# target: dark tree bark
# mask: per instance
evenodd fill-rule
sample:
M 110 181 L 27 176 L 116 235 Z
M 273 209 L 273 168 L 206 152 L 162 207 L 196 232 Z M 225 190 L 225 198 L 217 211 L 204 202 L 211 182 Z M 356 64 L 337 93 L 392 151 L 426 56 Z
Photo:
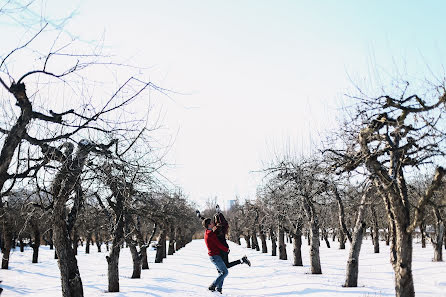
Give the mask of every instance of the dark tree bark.
M 158 242 L 155 259 L 155 263 L 162 263 L 163 261 L 164 256 L 165 252 L 164 250 L 165 248 L 166 236 L 166 232 L 165 227 L 162 227 L 158 238 Z M 164 246 L 163 244 L 164 241 Z
M 378 221 L 375 209 L 373 205 L 374 204 L 370 204 L 371 215 L 372 219 L 373 228 L 372 235 L 372 239 L 374 247 L 374 253 L 378 253 L 380 252 L 379 243 L 379 232 Z
M 109 251 L 109 255 L 106 257 L 108 265 L 108 292 L 119 292 L 120 288 L 119 281 L 119 260 L 121 245 L 124 240 L 124 221 L 122 211 L 122 205 L 120 205 L 123 201 L 119 198 L 116 203 L 115 223 L 114 225 L 112 245 Z
M 116 240 L 114 239 L 108 256 L 106 257 L 108 266 L 108 292 L 119 292 L 120 288 L 119 283 L 119 258 L 120 254 L 121 244 L 117 242 L 115 242 Z
M 8 174 L 8 169 L 18 146 L 26 135 L 27 128 L 33 117 L 33 112 L 31 103 L 26 93 L 25 83 L 14 83 L 6 90 L 16 98 L 16 105 L 20 107 L 20 115 L 15 122 L 4 140 L 4 143 L 0 153 L 0 190 L 4 189 L 4 186 L 7 180 L 12 177 Z M 3 197 L 4 193 L 0 193 L 0 221 L 2 228 L 2 232 L 4 244 L 2 248 L 2 269 L 8 269 L 9 263 L 10 251 L 13 243 L 12 241 L 13 237 L 11 225 L 11 218 L 8 212 L 7 207 L 3 201 Z M 2 79 L 0 79 L 3 85 L 6 87 Z
M 152 241 L 156 233 L 157 229 L 157 223 L 155 222 L 153 226 L 152 234 L 151 235 L 147 242 L 147 244 L 141 244 L 144 241 L 140 241 L 140 247 L 141 251 L 142 259 L 142 269 L 149 269 L 148 261 L 147 256 L 147 248 L 150 244 Z M 142 239 L 142 234 L 141 237 Z
M 425 228 L 425 224 L 423 221 L 420 225 L 420 230 L 421 240 L 422 248 L 426 248 L 426 239 Z
M 173 255 L 175 252 L 175 229 L 173 225 L 171 225 L 169 233 L 169 242 L 168 251 L 168 255 Z
M 278 236 L 279 254 L 279 259 L 282 260 L 287 260 L 287 256 L 285 238 L 285 233 L 283 228 L 279 224 L 278 231 Z
M 345 245 L 346 239 L 344 232 L 340 229 L 338 230 L 339 234 L 339 245 L 340 243 L 339 249 L 345 249 Z
M 435 238 L 432 238 L 431 241 L 434 247 L 434 254 L 433 261 L 435 262 L 439 262 L 443 261 L 442 257 L 442 253 L 444 236 L 444 224 L 439 210 L 436 206 L 434 210 L 436 221 L 436 227 Z
M 78 248 L 80 239 L 79 235 L 77 231 L 77 229 L 74 229 L 73 233 L 72 246 L 74 253 L 75 256 L 78 255 Z
M 252 240 L 252 248 L 256 250 L 256 251 L 260 251 L 260 250 L 257 237 L 257 231 L 255 227 L 253 229 L 252 238 L 251 236 Z
M 345 223 L 345 213 L 343 203 L 336 186 L 333 186 L 335 197 L 337 201 L 339 214 L 338 212 L 338 214 L 340 230 L 339 232 L 340 236 L 340 241 L 339 239 L 340 245 L 340 249 L 345 249 L 345 237 L 347 237 L 350 243 L 352 242 L 352 238 L 350 232 L 349 232 Z
M 443 236 L 444 246 L 446 250 L 446 236 Z
M 276 238 L 273 228 L 271 228 L 270 231 L 270 236 L 272 244 L 272 256 L 276 256 L 277 254 L 277 247 Z
M 43 238 L 44 242 L 45 240 L 45 245 L 49 245 L 50 246 L 50 250 L 53 250 L 54 248 L 53 242 L 52 237 L 53 239 L 53 233 L 52 229 L 49 229 L 47 232 L 48 232 L 48 236 L 47 236 L 45 231 Z
M 83 296 L 83 288 L 77 262 L 69 235 L 74 226 L 77 217 L 77 213 L 82 204 L 83 195 L 80 183 L 80 177 L 89 154 L 96 146 L 86 140 L 81 140 L 78 145 L 78 150 L 73 156 L 64 154 L 58 149 L 43 145 L 42 150 L 47 157 L 59 161 L 62 165 L 53 182 L 51 190 L 54 198 L 53 207 L 53 239 L 58 258 L 59 267 L 61 272 L 62 290 L 63 297 L 79 297 Z M 66 203 L 72 192 L 75 192 L 74 204 L 67 218 L 66 211 Z M 67 152 L 73 152 L 72 145 L 68 144 Z
M 125 218 L 125 229 L 126 233 L 125 238 L 126 243 L 130 250 L 132 258 L 133 264 L 133 270 L 131 278 L 133 279 L 137 279 L 141 278 L 142 261 L 142 257 L 140 252 L 138 252 L 137 247 L 138 242 L 134 240 L 132 235 L 133 235 L 131 231 L 131 226 L 135 226 L 135 230 L 139 230 L 139 226 L 138 221 L 135 225 L 133 219 L 131 215 L 126 211 Z
M 319 251 L 320 242 L 319 239 L 319 225 L 318 218 L 311 200 L 307 198 L 304 198 L 304 208 L 308 218 L 310 219 L 310 236 L 311 240 L 310 251 L 310 256 L 311 270 L 312 274 L 322 274 Z
M 101 247 L 102 243 L 99 233 L 96 233 L 95 236 L 95 245 L 96 243 L 98 253 L 101 253 Z
M 361 248 L 364 231 L 366 225 L 364 219 L 365 208 L 365 204 L 367 199 L 367 193 L 364 193 L 361 199 L 360 205 L 358 211 L 357 218 L 352 239 L 352 243 L 350 249 L 349 258 L 347 262 L 346 276 L 345 287 L 357 287 L 358 274 L 359 262 L 359 256 Z
M 268 252 L 267 249 L 266 237 L 265 234 L 263 230 L 263 226 L 261 226 L 260 229 L 260 237 L 262 245 L 262 253 L 266 253 Z
M 40 230 L 38 225 L 34 218 L 31 218 L 31 222 L 30 223 L 33 234 L 34 241 L 31 246 L 33 250 L 32 263 L 38 263 L 38 259 L 40 243 Z
M 327 248 L 330 248 L 330 243 L 328 239 L 328 233 L 326 229 L 324 229 L 326 228 L 322 229 L 322 237 L 326 244 Z
M 245 232 L 247 233 L 244 233 L 244 238 L 247 245 L 247 248 L 251 248 L 251 239 L 249 233 Z
M 303 266 L 302 255 L 301 247 L 302 245 L 302 231 L 303 223 L 301 218 L 294 227 L 292 234 L 291 234 L 294 240 L 293 241 L 293 265 L 296 266 Z
M 25 244 L 23 240 L 23 237 L 21 236 L 19 236 L 19 242 L 20 252 L 22 252 L 23 254 L 24 250 Z
M 88 254 L 90 253 L 90 247 L 92 239 L 92 235 L 91 233 L 87 233 L 86 240 L 86 244 L 85 253 Z
M 137 279 L 141 278 L 142 260 L 141 253 L 138 252 L 136 246 L 136 242 L 131 242 L 129 241 L 128 243 L 132 257 L 133 265 L 133 270 L 131 278 L 133 279 Z
M 3 238 L 2 243 L 3 241 L 2 252 L 2 264 L 1 268 L 4 269 L 8 269 L 9 267 L 9 263 L 10 253 L 12 245 L 13 239 L 12 229 L 9 224 L 9 219 L 4 219 L 2 232 Z

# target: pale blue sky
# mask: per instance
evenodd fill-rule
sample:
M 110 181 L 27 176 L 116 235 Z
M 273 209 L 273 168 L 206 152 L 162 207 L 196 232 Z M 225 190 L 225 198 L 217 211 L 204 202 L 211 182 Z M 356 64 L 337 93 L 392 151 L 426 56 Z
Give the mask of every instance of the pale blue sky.
M 268 161 L 274 152 L 280 152 L 289 144 L 299 153 L 309 147 L 310 139 L 317 144 L 318 132 L 334 127 L 334 117 L 342 95 L 352 89 L 351 79 L 356 83 L 375 88 L 387 83 L 385 72 L 408 79 L 420 79 L 430 75 L 429 66 L 437 76 L 444 76 L 443 66 L 446 55 L 446 1 L 241 1 L 229 0 L 221 1 L 199 0 L 177 1 L 84 1 L 47 1 L 47 14 L 77 8 L 78 15 L 71 21 L 69 30 L 85 39 L 94 39 L 104 35 L 106 44 L 118 57 L 132 57 L 128 60 L 140 66 L 150 66 L 150 78 L 159 85 L 188 95 L 174 95 L 171 99 L 160 97 L 158 101 L 165 113 L 164 124 L 172 134 L 179 133 L 168 157 L 176 166 L 166 173 L 169 178 L 183 188 L 190 198 L 200 203 L 216 195 L 221 203 L 238 195 L 242 198 L 254 198 L 259 176 L 249 171 L 261 169 L 263 161 Z

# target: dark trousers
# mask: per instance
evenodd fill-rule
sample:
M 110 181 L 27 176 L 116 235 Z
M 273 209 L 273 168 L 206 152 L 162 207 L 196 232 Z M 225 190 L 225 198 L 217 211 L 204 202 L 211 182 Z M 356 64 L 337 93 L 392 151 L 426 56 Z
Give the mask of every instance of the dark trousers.
M 228 269 L 236 265 L 241 264 L 241 261 L 239 260 L 234 261 L 230 262 L 229 263 L 228 256 L 229 253 L 222 251 L 220 251 L 220 255 L 225 264 Z

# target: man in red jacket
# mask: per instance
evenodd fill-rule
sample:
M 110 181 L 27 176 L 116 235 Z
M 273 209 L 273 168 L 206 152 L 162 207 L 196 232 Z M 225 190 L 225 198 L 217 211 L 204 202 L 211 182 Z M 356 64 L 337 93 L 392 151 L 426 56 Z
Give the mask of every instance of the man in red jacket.
M 213 283 L 209 286 L 209 290 L 213 291 L 217 290 L 218 292 L 222 293 L 222 288 L 225 277 L 228 275 L 228 269 L 225 263 L 220 254 L 221 251 L 227 253 L 229 252 L 229 248 L 222 244 L 218 238 L 215 232 L 217 228 L 214 222 L 210 218 L 206 218 L 201 222 L 206 230 L 205 231 L 204 239 L 208 250 L 208 254 L 212 263 L 214 264 L 217 269 L 219 275 Z
M 225 277 L 228 275 L 228 270 L 223 260 L 220 255 L 220 251 L 229 252 L 229 248 L 228 248 L 221 243 L 214 232 L 217 228 L 214 223 L 210 218 L 206 218 L 201 222 L 206 230 L 205 231 L 204 239 L 208 250 L 208 254 L 212 263 L 214 264 L 217 269 L 219 275 L 215 281 L 209 286 L 209 290 L 213 291 L 217 290 L 218 292 L 222 293 L 222 288 Z

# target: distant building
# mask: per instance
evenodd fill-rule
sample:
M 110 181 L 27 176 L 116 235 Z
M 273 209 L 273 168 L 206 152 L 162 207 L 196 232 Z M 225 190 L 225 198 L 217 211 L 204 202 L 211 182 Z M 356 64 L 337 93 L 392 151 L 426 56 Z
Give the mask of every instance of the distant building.
M 227 210 L 229 210 L 236 204 L 236 200 L 228 200 L 227 203 Z

